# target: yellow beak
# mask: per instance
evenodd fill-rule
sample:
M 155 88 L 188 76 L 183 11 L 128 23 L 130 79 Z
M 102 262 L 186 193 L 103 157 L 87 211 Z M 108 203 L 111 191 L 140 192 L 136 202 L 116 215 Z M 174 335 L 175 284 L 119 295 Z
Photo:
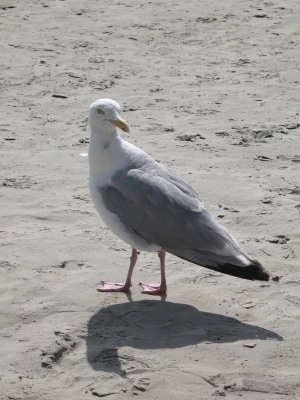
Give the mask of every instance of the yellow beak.
M 115 120 L 108 120 L 117 127 L 124 131 L 125 132 L 126 132 L 130 133 L 130 129 L 128 125 L 123 119 L 119 118 Z

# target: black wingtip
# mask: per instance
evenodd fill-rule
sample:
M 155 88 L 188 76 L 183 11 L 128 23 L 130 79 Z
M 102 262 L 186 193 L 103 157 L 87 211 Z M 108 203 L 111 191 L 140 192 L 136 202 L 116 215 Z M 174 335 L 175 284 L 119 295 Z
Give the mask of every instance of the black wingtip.
M 266 281 L 268 281 L 271 275 L 257 260 L 253 260 L 250 265 L 246 266 L 246 267 L 254 277 L 252 278 L 254 279 Z
M 232 264 L 226 263 L 228 264 L 219 265 L 216 271 L 218 271 L 230 275 L 249 280 L 256 280 L 269 281 L 271 274 L 256 260 L 252 260 L 250 264 L 244 267 L 238 266 Z
M 188 261 L 197 265 L 201 265 L 203 267 L 222 273 L 244 279 L 251 280 L 256 280 L 267 281 L 271 278 L 274 281 L 278 281 L 280 277 L 272 276 L 270 272 L 265 269 L 257 260 L 251 260 L 247 266 L 242 266 L 229 263 L 219 264 L 213 266 L 208 264 L 198 262 L 190 257 L 184 257 L 173 251 L 167 250 L 170 253 L 175 255 L 178 257 Z

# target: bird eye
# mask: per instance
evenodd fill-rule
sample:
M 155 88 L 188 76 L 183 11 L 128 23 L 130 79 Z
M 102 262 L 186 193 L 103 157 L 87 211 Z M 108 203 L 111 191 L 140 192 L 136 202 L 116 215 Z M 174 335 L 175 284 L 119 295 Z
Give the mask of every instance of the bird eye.
M 105 114 L 103 110 L 101 109 L 97 109 L 97 113 L 100 114 Z

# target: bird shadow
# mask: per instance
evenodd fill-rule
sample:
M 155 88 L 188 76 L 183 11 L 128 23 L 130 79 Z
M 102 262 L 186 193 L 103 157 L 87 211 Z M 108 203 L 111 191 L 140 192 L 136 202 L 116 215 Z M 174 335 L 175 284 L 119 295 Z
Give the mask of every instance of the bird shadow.
M 129 347 L 142 350 L 173 349 L 198 344 L 203 342 L 222 343 L 231 343 L 242 340 L 266 340 L 271 339 L 281 341 L 282 337 L 274 332 L 257 326 L 244 323 L 234 318 L 214 313 L 200 311 L 191 305 L 168 302 L 163 297 L 160 301 L 156 300 L 130 301 L 125 303 L 110 305 L 100 310 L 89 319 L 88 326 L 88 333 L 86 337 L 87 351 L 87 359 L 93 369 L 108 372 L 113 372 L 125 376 L 128 365 L 133 364 L 137 367 L 143 368 L 143 361 L 135 359 L 132 355 L 120 354 L 120 348 Z

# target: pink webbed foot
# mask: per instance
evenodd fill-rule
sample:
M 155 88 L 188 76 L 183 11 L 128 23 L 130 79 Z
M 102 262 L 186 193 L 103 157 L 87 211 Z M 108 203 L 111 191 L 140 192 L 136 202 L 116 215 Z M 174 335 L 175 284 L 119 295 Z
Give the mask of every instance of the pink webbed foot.
M 97 291 L 102 292 L 126 292 L 130 290 L 130 286 L 132 285 L 125 285 L 125 283 L 124 282 L 120 283 L 115 283 L 105 282 L 103 281 L 101 282 L 103 286 L 102 287 L 97 289 Z
M 167 286 L 165 286 L 161 287 L 161 284 L 157 283 L 146 284 L 144 283 L 139 283 L 139 284 L 143 289 L 142 293 L 144 294 L 155 295 L 161 295 L 165 294 L 167 290 Z

